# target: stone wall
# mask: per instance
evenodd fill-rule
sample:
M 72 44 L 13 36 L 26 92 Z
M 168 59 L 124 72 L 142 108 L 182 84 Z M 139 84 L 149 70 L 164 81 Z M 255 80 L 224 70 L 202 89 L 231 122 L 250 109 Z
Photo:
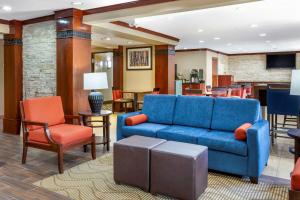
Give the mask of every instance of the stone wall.
M 261 82 L 259 81 L 266 82 L 264 81 L 273 82 L 290 82 L 291 78 L 291 69 L 270 69 L 266 70 L 266 54 L 259 54 L 255 55 L 247 55 L 233 56 L 229 56 L 228 61 L 228 68 L 224 74 L 229 74 L 234 75 L 234 81 L 254 81 Z M 297 54 L 296 67 L 300 70 L 300 53 Z
M 24 26 L 23 29 L 23 93 L 24 99 L 32 97 L 45 96 L 51 96 L 56 94 L 56 26 L 55 21 L 48 21 Z

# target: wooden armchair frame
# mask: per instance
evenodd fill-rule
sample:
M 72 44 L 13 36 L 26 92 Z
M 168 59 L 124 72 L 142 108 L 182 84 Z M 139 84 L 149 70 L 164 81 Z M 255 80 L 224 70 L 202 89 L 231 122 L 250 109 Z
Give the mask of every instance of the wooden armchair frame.
M 48 151 L 55 152 L 57 153 L 58 157 L 58 167 L 59 173 L 63 173 L 64 171 L 63 162 L 64 156 L 64 152 L 75 147 L 79 146 L 83 146 L 89 144 L 91 144 L 91 149 L 92 159 L 96 159 L 96 147 L 95 136 L 93 133 L 91 138 L 84 140 L 74 144 L 64 145 L 59 144 L 54 141 L 51 136 L 51 133 L 49 129 L 48 123 L 41 122 L 29 121 L 25 120 L 25 118 L 23 106 L 23 102 L 20 102 L 21 114 L 21 120 L 23 132 L 23 145 L 22 164 L 26 164 L 27 153 L 28 147 L 31 147 Z M 49 143 L 42 143 L 30 141 L 28 139 L 29 134 L 29 130 L 28 126 L 40 126 L 45 131 L 43 132 L 48 142 Z M 77 125 L 84 125 L 80 116 L 66 115 L 65 114 L 65 119 L 74 121 L 75 120 L 77 121 Z

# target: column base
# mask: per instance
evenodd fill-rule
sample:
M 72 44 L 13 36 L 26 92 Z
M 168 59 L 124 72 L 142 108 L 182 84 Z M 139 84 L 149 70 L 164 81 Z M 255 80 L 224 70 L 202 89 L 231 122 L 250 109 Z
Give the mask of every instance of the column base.
M 3 120 L 3 132 L 6 133 L 19 135 L 20 134 L 21 124 L 21 120 L 19 119 L 9 119 L 4 117 Z

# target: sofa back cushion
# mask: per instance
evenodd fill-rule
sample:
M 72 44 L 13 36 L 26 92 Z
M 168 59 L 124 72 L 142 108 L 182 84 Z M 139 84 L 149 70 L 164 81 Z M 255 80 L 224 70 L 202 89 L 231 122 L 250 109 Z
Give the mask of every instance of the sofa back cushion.
M 172 124 L 173 122 L 174 109 L 176 100 L 176 96 L 174 95 L 145 95 L 144 99 L 144 103 L 142 111 L 142 113 L 148 116 L 148 122 L 153 123 L 168 124 Z
M 65 122 L 64 113 L 62 105 L 61 97 L 57 96 L 53 96 L 55 97 L 47 97 L 28 99 L 23 101 L 23 107 L 25 120 L 32 121 L 48 123 L 49 126 L 66 123 Z M 42 127 L 35 126 L 31 126 L 27 128 L 29 128 L 32 130 Z
M 212 122 L 211 129 L 228 131 L 232 131 L 232 132 L 240 126 L 245 123 L 249 123 L 254 124 L 259 120 L 260 116 L 260 105 L 258 100 L 252 99 L 246 99 L 226 98 L 216 98 L 215 101 L 213 111 Z
M 186 96 L 178 96 L 177 99 L 175 108 L 174 119 L 173 123 L 177 125 L 189 126 L 203 128 L 210 128 L 211 126 L 211 122 L 214 100 L 214 99 L 210 97 L 206 97 Z

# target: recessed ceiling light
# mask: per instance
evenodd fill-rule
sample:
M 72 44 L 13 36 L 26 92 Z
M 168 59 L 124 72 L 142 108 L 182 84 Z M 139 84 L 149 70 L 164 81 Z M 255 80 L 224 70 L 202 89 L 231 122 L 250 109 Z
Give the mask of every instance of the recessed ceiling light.
M 3 5 L 1 9 L 4 11 L 8 12 L 12 10 L 12 7 L 5 5 L 4 7 Z
M 258 35 L 261 37 L 266 37 L 268 35 L 266 33 L 262 33 Z
M 200 33 L 204 31 L 203 29 L 198 29 L 199 34 Z
M 108 41 L 110 41 L 112 39 L 109 37 L 104 38 Z
M 214 40 L 220 40 L 222 38 L 218 37 L 214 37 Z
M 232 46 L 232 43 L 227 43 L 227 46 Z
M 204 43 L 206 41 L 200 40 L 199 39 L 199 43 Z
M 83 2 L 71 2 L 72 5 L 77 6 L 83 5 Z
M 129 44 L 130 44 L 134 43 L 131 41 L 126 42 Z
M 253 24 L 249 27 L 253 28 L 257 28 L 259 26 L 257 24 Z
M 264 42 L 268 43 L 272 43 L 271 42 L 270 40 L 268 40 Z

